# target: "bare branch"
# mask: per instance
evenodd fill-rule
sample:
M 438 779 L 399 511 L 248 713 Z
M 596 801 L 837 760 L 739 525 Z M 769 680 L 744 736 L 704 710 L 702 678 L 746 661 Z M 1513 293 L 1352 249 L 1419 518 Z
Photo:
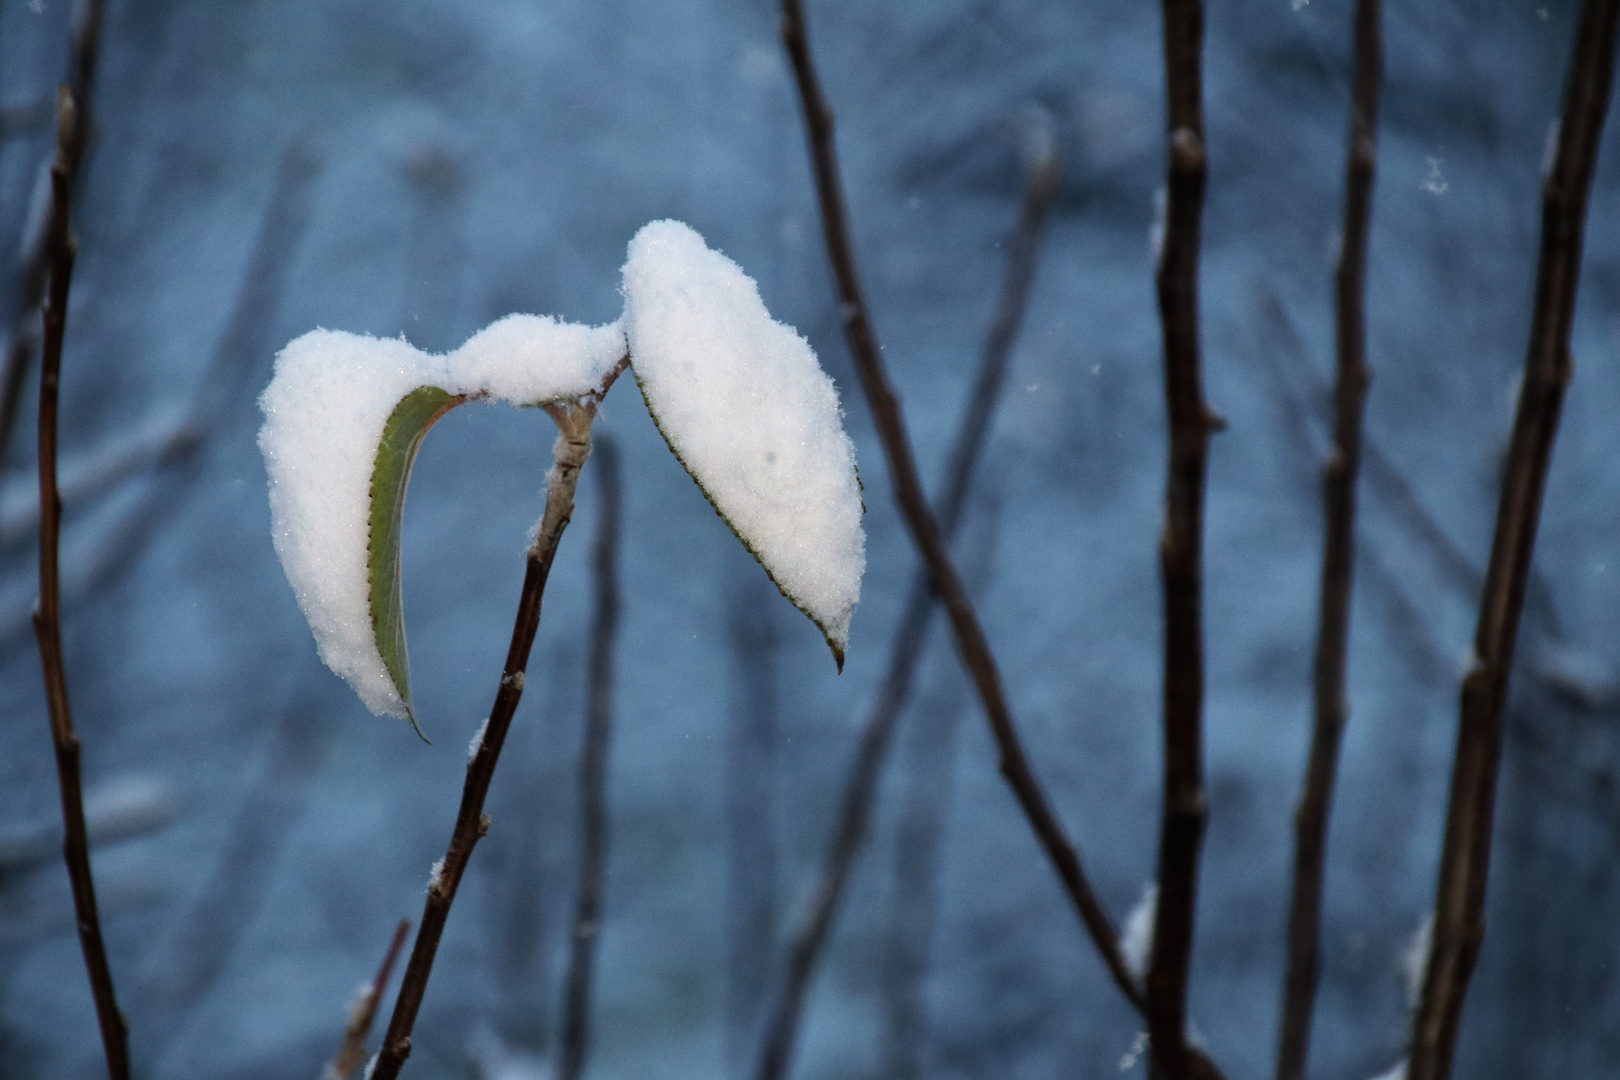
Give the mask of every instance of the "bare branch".
M 58 95 L 58 151 L 51 173 L 52 207 L 46 245 L 49 251 L 49 291 L 45 309 L 39 406 L 40 598 L 34 615 L 58 773 L 65 830 L 64 850 L 74 899 L 78 928 L 111 1080 L 129 1080 L 127 1025 L 118 1007 L 102 935 L 90 863 L 80 768 L 80 744 L 71 719 L 61 641 L 59 558 L 61 504 L 57 489 L 56 465 L 57 417 L 60 375 L 68 300 L 76 247 L 69 220 L 74 181 L 83 140 L 79 132 L 73 91 L 64 83 Z
M 620 606 L 617 567 L 621 497 L 617 450 L 612 440 L 604 436 L 597 440 L 600 509 L 593 553 L 594 600 L 585 731 L 580 762 L 580 859 L 570 961 L 565 991 L 558 1079 L 575 1080 L 581 1075 L 589 1046 L 591 997 L 595 952 L 600 924 L 608 839 L 607 766 L 612 727 L 613 655 Z
M 1155 1063 L 1172 1080 L 1190 1076 L 1194 1067 L 1186 1035 L 1186 993 L 1193 938 L 1199 858 L 1206 814 L 1202 774 L 1203 659 L 1202 650 L 1202 537 L 1208 441 L 1219 422 L 1202 399 L 1199 347 L 1198 277 L 1206 165 L 1201 96 L 1202 0 L 1163 0 L 1169 162 L 1165 228 L 1157 269 L 1157 288 L 1164 343 L 1164 373 L 1170 435 L 1165 520 L 1159 548 L 1164 597 L 1164 802 L 1158 861 L 1158 905 L 1146 988 L 1149 1034 Z
M 476 842 L 488 831 L 489 819 L 482 811 L 498 758 L 523 690 L 525 670 L 540 619 L 544 590 L 558 545 L 572 515 L 579 473 L 591 451 L 591 431 L 601 394 L 569 406 L 545 406 L 562 433 L 554 448 L 555 464 L 548 475 L 547 500 L 537 535 L 528 552 L 526 572 L 508 654 L 491 714 L 469 760 L 460 808 L 445 858 L 433 868 L 421 923 L 392 1016 L 370 1080 L 394 1080 L 411 1051 L 411 1035 L 449 912 Z M 604 382 L 603 395 L 627 365 L 623 360 Z
M 898 400 L 890 384 L 866 305 L 850 237 L 835 148 L 833 114 L 821 91 L 809 47 L 801 0 L 783 0 L 783 35 L 800 94 L 827 249 L 842 307 L 845 332 L 890 470 L 897 505 L 951 621 L 961 659 L 978 692 L 1001 757 L 1000 768 L 1114 980 L 1128 1000 L 1140 1010 L 1145 1008 L 1145 997 L 1124 962 L 1116 932 L 1091 887 L 1078 854 L 1035 776 L 1017 731 L 990 646 L 924 496 Z M 1202 1077 L 1220 1075 L 1203 1054 L 1189 1050 L 1186 1056 Z
M 764 1035 L 757 1080 L 778 1080 L 787 1073 L 807 990 L 833 921 L 847 878 L 864 840 L 895 724 L 908 699 L 916 667 L 922 654 L 936 599 L 929 570 L 922 568 L 914 580 L 905 609 L 891 643 L 889 666 L 865 722 L 855 755 L 847 770 L 838 816 L 805 916 L 793 934 L 782 986 Z M 939 526 L 947 539 L 957 531 L 967 490 L 994 411 L 1025 308 L 1037 258 L 1041 231 L 1061 178 L 1061 166 L 1046 143 L 1029 171 L 1019 223 L 1009 246 L 1003 288 L 974 383 L 966 399 L 939 496 Z
M 1336 286 L 1338 378 L 1335 394 L 1334 449 L 1323 472 L 1324 552 L 1314 680 L 1314 722 L 1305 780 L 1295 816 L 1295 856 L 1288 937 L 1288 955 L 1276 1080 L 1304 1080 L 1318 982 L 1321 906 L 1328 822 L 1344 725 L 1349 715 L 1345 692 L 1353 567 L 1357 484 L 1361 457 L 1364 405 L 1369 376 L 1366 360 L 1365 305 L 1367 249 L 1376 161 L 1378 92 L 1382 65 L 1381 0 L 1357 0 L 1355 15 L 1355 73 L 1348 142 L 1344 228 Z
M 1554 161 L 1543 182 L 1542 233 L 1531 331 L 1470 667 L 1462 686 L 1458 738 L 1438 884 L 1432 948 L 1413 1025 L 1408 1076 L 1413 1080 L 1445 1080 L 1450 1074 L 1467 986 L 1482 943 L 1495 793 L 1501 749 L 1502 719 L 1520 618 L 1523 610 L 1546 476 L 1567 384 L 1572 374 L 1570 339 L 1577 294 L 1587 205 L 1601 134 L 1611 95 L 1620 0 L 1583 0 Z
M 323 1080 L 349 1080 L 366 1058 L 365 1041 L 377 1013 L 381 998 L 403 946 L 410 927 L 409 919 L 402 919 L 397 926 L 376 977 L 362 988 L 351 1009 L 345 1032 L 344 1041 L 323 1074 Z
M 34 318 L 45 298 L 51 255 L 48 237 L 50 214 L 39 217 L 34 234 L 24 238 L 20 293 L 9 333 L 4 367 L 0 371 L 0 470 L 2 472 L 27 372 L 37 341 Z M 66 80 L 79 114 L 67 151 L 70 196 L 93 128 L 93 83 L 98 60 L 104 0 L 83 0 L 71 33 Z

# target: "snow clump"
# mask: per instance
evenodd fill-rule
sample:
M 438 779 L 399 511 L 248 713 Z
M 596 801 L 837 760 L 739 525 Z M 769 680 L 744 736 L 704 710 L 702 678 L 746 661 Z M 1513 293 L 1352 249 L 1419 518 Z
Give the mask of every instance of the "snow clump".
M 623 274 L 625 332 L 636 377 L 660 431 L 714 506 L 766 569 L 779 588 L 819 626 L 841 662 L 865 564 L 862 506 L 853 445 L 843 429 L 838 394 L 807 341 L 795 330 L 770 318 L 752 278 L 685 224 L 665 220 L 644 225 L 631 242 Z
M 370 609 L 368 558 L 370 488 L 377 452 L 388 418 L 403 397 L 428 385 L 470 398 L 495 398 L 520 406 L 590 394 L 625 351 L 618 324 L 593 329 L 529 315 L 511 315 L 489 326 L 452 353 L 437 355 L 420 351 L 405 341 L 318 329 L 293 340 L 277 357 L 274 376 L 259 400 L 266 419 L 258 440 L 269 473 L 273 544 L 326 664 L 351 684 L 366 706 L 376 713 L 404 717 L 407 711 L 376 646 Z

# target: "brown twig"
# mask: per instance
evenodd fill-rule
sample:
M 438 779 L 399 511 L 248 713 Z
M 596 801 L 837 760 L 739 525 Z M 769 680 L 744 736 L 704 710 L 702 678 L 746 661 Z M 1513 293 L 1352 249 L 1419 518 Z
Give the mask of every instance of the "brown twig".
M 474 847 L 490 825 L 482 810 L 495 767 L 524 685 L 524 674 L 539 622 L 545 586 L 560 539 L 571 518 L 579 473 L 591 451 L 590 433 L 600 398 L 628 365 L 628 356 L 611 372 L 599 394 L 570 405 L 545 406 L 562 433 L 554 446 L 554 466 L 548 474 L 547 500 L 537 535 L 527 554 L 527 568 L 506 662 L 489 719 L 468 764 L 461 803 L 446 857 L 434 867 L 418 933 L 371 1080 L 394 1080 L 411 1051 L 411 1033 L 420 1008 L 445 922 Z
M 1620 0 L 1583 0 L 1554 160 L 1543 182 L 1542 233 L 1531 331 L 1471 662 L 1462 686 L 1458 738 L 1438 884 L 1432 947 L 1413 1024 L 1408 1075 L 1412 1080 L 1442 1080 L 1449 1076 L 1467 987 L 1482 942 L 1495 793 L 1501 748 L 1502 718 L 1519 623 L 1524 604 L 1546 476 L 1565 390 L 1572 373 L 1570 346 L 1590 185 L 1612 87 Z
M 896 503 L 951 621 L 961 659 L 979 695 L 1001 758 L 1000 768 L 1116 984 L 1135 1008 L 1144 1012 L 1147 1001 L 1121 954 L 1117 933 L 1091 887 L 1079 857 L 1045 795 L 1025 753 L 1004 694 L 993 653 L 923 493 L 898 399 L 891 386 L 866 306 L 849 231 L 836 154 L 833 114 L 820 88 L 808 42 L 801 0 L 783 0 L 783 35 L 801 99 L 827 249 L 842 306 L 844 329 L 890 470 Z M 1220 1076 L 1212 1062 L 1182 1042 L 1188 1066 L 1203 1078 Z
M 847 878 L 864 840 L 895 724 L 908 699 L 915 670 L 922 653 L 936 598 L 927 569 L 918 573 L 891 643 L 889 666 L 862 729 L 856 752 L 847 771 L 837 819 L 807 911 L 791 939 L 783 982 L 762 1041 L 757 1080 L 778 1080 L 787 1073 L 807 990 L 836 912 Z M 938 526 L 947 539 L 956 533 L 969 484 L 993 414 L 1024 312 L 1038 254 L 1040 234 L 1061 178 L 1061 167 L 1049 145 L 1044 145 L 1028 176 L 1021 215 L 1009 248 L 1003 288 L 972 389 L 967 396 L 939 498 Z
M 52 201 L 46 245 L 49 251 L 49 289 L 44 315 L 39 414 L 40 598 L 34 615 L 58 773 L 65 830 L 64 850 L 74 899 L 78 928 L 111 1079 L 128 1080 L 127 1026 L 117 1004 L 101 930 L 90 863 L 82 791 L 79 742 L 71 719 L 61 641 L 59 555 L 61 506 L 56 475 L 58 394 L 68 300 L 76 247 L 69 220 L 78 148 L 82 146 L 72 90 L 64 83 L 58 95 L 58 152 L 51 171 Z
M 51 261 L 48 239 L 50 216 L 41 217 L 34 234 L 23 239 L 21 287 L 9 337 L 4 368 L 0 373 L 0 470 L 2 472 L 28 368 L 36 342 L 36 333 L 32 321 L 44 300 Z M 74 190 L 84 152 L 92 131 L 93 85 L 98 59 L 104 0 L 84 0 L 71 34 L 66 82 L 78 111 L 77 123 L 66 149 L 70 193 Z M 59 138 L 58 162 L 64 157 Z
M 620 528 L 620 484 L 616 446 L 605 436 L 597 440 L 596 451 L 601 504 L 593 554 L 595 605 L 591 634 L 585 732 L 580 762 L 580 858 L 569 968 L 566 982 L 558 1076 L 559 1080 L 576 1080 L 582 1073 L 589 1045 L 591 996 L 595 954 L 600 923 L 608 838 L 607 765 L 612 726 L 613 656 L 620 604 L 617 574 L 617 551 Z
M 365 1041 L 373 1023 L 393 968 L 402 949 L 410 927 L 409 919 L 402 919 L 397 926 L 375 979 L 362 988 L 351 1008 L 342 1044 L 323 1074 L 323 1080 L 349 1080 L 366 1058 Z
M 1193 938 L 1199 857 L 1206 813 L 1202 776 L 1203 665 L 1201 616 L 1203 519 L 1208 440 L 1219 423 L 1203 400 L 1200 379 L 1198 291 L 1201 221 L 1206 172 L 1201 96 L 1202 0 L 1163 0 L 1169 162 L 1165 224 L 1156 277 L 1164 344 L 1164 372 L 1170 436 L 1165 521 L 1159 545 L 1164 609 L 1164 803 L 1158 861 L 1158 902 L 1146 988 L 1149 1033 L 1154 1061 L 1171 1080 L 1190 1076 L 1192 1067 L 1186 1033 L 1186 994 Z
M 1357 482 L 1361 457 L 1364 406 L 1369 375 L 1366 359 L 1365 306 L 1367 250 L 1376 162 L 1378 94 L 1382 63 L 1381 0 L 1357 0 L 1355 15 L 1355 72 L 1348 140 L 1344 228 L 1336 285 L 1337 386 L 1335 392 L 1334 447 L 1323 472 L 1324 548 L 1314 679 L 1313 733 L 1304 784 L 1295 815 L 1295 854 L 1288 936 L 1288 958 L 1279 1041 L 1276 1080 L 1303 1080 L 1309 1047 L 1313 1010 L 1319 979 L 1319 940 L 1327 831 L 1343 730 L 1349 713 L 1345 692 L 1353 567 Z

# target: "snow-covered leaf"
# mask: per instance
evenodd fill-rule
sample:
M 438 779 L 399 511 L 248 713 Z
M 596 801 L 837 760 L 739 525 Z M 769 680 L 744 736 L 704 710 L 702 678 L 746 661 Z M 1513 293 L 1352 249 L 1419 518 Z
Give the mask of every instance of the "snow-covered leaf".
M 683 223 L 659 220 L 644 227 L 631 242 L 622 277 L 626 303 L 623 322 L 634 371 L 652 417 L 673 451 L 718 512 L 786 596 L 821 629 L 840 667 L 865 565 L 862 500 L 852 444 L 843 428 L 837 392 L 805 338 L 769 316 L 753 280 Z
M 326 665 L 349 682 L 372 712 L 413 718 L 399 587 L 399 529 L 411 464 L 429 425 L 460 401 L 489 398 L 520 405 L 575 399 L 597 391 L 626 348 L 618 324 L 593 329 L 526 314 L 500 319 L 451 354 L 427 354 L 403 341 L 317 329 L 291 342 L 278 357 L 274 377 L 260 400 L 266 419 L 258 440 L 269 473 L 273 542 Z

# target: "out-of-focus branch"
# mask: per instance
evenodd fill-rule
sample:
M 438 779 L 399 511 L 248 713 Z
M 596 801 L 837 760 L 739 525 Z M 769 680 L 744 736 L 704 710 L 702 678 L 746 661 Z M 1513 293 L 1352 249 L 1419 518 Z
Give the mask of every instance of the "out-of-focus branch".
M 1288 958 L 1279 1041 L 1277 1080 L 1304 1080 L 1318 982 L 1321 906 L 1328 822 L 1344 725 L 1349 712 L 1345 692 L 1354 552 L 1356 492 L 1361 457 L 1364 405 L 1369 375 L 1366 360 L 1365 307 L 1367 252 L 1377 148 L 1377 103 L 1382 61 L 1381 0 L 1357 0 L 1355 15 L 1355 75 L 1349 128 L 1344 229 L 1336 286 L 1338 375 L 1335 396 L 1334 448 L 1323 471 L 1324 551 L 1314 678 L 1314 722 L 1305 780 L 1295 815 L 1295 855 L 1288 936 Z
M 39 414 L 40 596 L 34 615 L 58 773 L 65 832 L 64 849 L 76 911 L 78 928 L 111 1080 L 129 1080 L 127 1025 L 118 1007 L 102 935 L 89 856 L 80 767 L 80 744 L 72 724 L 61 643 L 59 554 L 61 506 L 56 479 L 57 421 L 60 375 L 68 300 L 76 247 L 70 224 L 72 193 L 82 141 L 73 91 L 64 83 L 58 98 L 58 151 L 51 173 L 52 203 L 46 246 L 49 252 L 49 292 L 44 314 Z
M 267 338 L 297 250 L 310 221 L 311 196 L 320 163 L 301 142 L 294 142 L 285 152 L 229 318 L 193 394 L 180 417 L 91 457 L 78 476 L 64 471 L 60 491 L 70 512 L 75 495 L 87 500 L 115 489 L 122 481 L 150 471 L 155 474 L 132 508 L 93 547 L 93 553 L 71 569 L 63 584 L 64 599 L 70 606 L 76 598 L 100 590 L 124 572 L 146 549 L 157 527 L 172 517 L 188 482 L 194 477 L 205 446 L 246 405 L 259 359 L 267 363 L 272 350 Z M 9 608 L 0 612 L 0 652 L 11 645 L 21 624 Z M 11 520 L 0 522 L 0 549 L 9 541 Z
M 402 919 L 397 926 L 376 977 L 362 988 L 351 1008 L 342 1044 L 323 1074 L 322 1080 L 349 1080 L 366 1058 L 365 1041 L 376 1016 L 382 996 L 409 931 L 410 923 L 408 919 Z
M 1543 184 L 1542 233 L 1531 331 L 1470 667 L 1462 686 L 1458 739 L 1437 892 L 1432 947 L 1413 1024 L 1408 1075 L 1413 1080 L 1444 1080 L 1449 1076 L 1468 983 L 1482 943 L 1495 794 L 1501 750 L 1503 714 L 1520 618 L 1523 610 L 1545 482 L 1566 387 L 1572 373 L 1570 346 L 1591 180 L 1612 89 L 1620 0 L 1583 0 L 1555 156 Z
M 1202 557 L 1204 498 L 1209 436 L 1220 425 L 1203 400 L 1200 370 L 1198 287 L 1202 211 L 1207 168 L 1203 130 L 1201 72 L 1203 13 L 1201 0 L 1163 0 L 1169 162 L 1165 226 L 1156 277 L 1164 344 L 1164 373 L 1170 435 L 1165 520 L 1159 546 L 1164 610 L 1164 800 L 1158 860 L 1158 904 L 1146 987 L 1148 1027 L 1154 1061 L 1171 1080 L 1192 1076 L 1195 1066 L 1186 1035 L 1186 993 L 1193 938 L 1199 860 L 1206 813 L 1202 774 L 1203 659 L 1202 648 Z
M 22 245 L 21 287 L 9 334 L 4 367 L 0 371 L 0 473 L 3 469 L 28 367 L 38 338 L 33 319 L 44 301 L 51 256 L 48 240 L 50 215 L 39 217 L 33 234 L 24 238 Z M 66 153 L 70 176 L 69 189 L 72 193 L 93 125 L 93 83 L 98 60 L 104 0 L 82 0 L 71 34 L 66 82 L 79 113 Z M 64 156 L 59 147 L 58 160 Z
M 591 451 L 591 432 L 601 396 L 628 366 L 628 355 L 614 369 L 597 395 L 571 405 L 545 406 L 561 431 L 554 449 L 555 464 L 548 475 L 546 504 L 536 537 L 527 554 L 527 568 L 506 662 L 490 716 L 470 755 L 461 803 L 446 856 L 433 867 L 421 922 L 387 1032 L 369 1080 L 394 1080 L 411 1051 L 411 1036 L 448 915 L 476 842 L 487 832 L 489 822 L 483 807 L 502 746 L 523 691 L 525 670 L 539 623 L 545 586 L 561 537 L 571 519 L 579 473 Z
M 615 443 L 604 435 L 595 444 L 600 505 L 592 562 L 595 603 L 591 633 L 585 731 L 580 762 L 580 856 L 569 968 L 565 989 L 558 1080 L 576 1080 L 581 1075 L 589 1046 L 591 999 L 595 954 L 600 924 L 608 838 L 607 770 L 612 724 L 614 646 L 620 607 L 617 567 L 621 501 L 619 469 Z
M 851 868 L 863 844 L 895 724 L 909 697 L 915 670 L 923 650 L 936 599 L 929 571 L 919 571 L 891 643 L 889 664 L 846 775 L 838 816 L 808 907 L 791 940 L 783 980 L 762 1043 L 757 1080 L 780 1080 L 787 1072 L 808 987 L 837 910 Z M 1028 175 L 1019 222 L 1007 252 L 1007 267 L 1001 297 L 982 353 L 980 366 L 964 407 L 939 497 L 938 526 L 948 540 L 957 531 L 967 490 L 997 402 L 1012 348 L 1023 319 L 1038 254 L 1040 234 L 1061 178 L 1061 168 L 1047 136 L 1038 147 Z

